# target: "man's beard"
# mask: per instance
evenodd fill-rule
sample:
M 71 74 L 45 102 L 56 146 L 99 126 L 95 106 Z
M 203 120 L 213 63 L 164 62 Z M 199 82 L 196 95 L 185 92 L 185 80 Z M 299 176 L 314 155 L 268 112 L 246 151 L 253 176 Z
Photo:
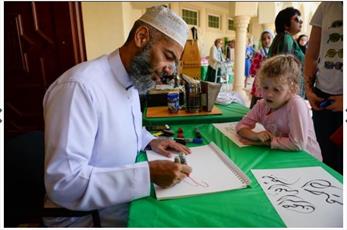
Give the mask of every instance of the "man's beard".
M 149 42 L 144 48 L 142 52 L 134 57 L 130 66 L 129 72 L 129 76 L 133 83 L 134 87 L 138 90 L 140 94 L 146 94 L 148 90 L 154 88 L 155 84 L 155 83 L 152 79 L 153 75 L 154 71 L 153 73 L 152 67 L 150 63 L 151 58 L 151 54 L 150 56 L 152 46 Z

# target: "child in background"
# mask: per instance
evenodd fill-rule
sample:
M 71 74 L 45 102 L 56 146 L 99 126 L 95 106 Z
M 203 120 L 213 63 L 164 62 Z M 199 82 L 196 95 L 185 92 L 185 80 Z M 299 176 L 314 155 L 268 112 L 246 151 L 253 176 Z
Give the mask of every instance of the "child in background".
M 260 67 L 261 63 L 268 57 L 268 54 L 269 48 L 271 44 L 273 36 L 271 32 L 267 30 L 266 30 L 261 33 L 260 39 L 261 45 L 261 46 L 258 52 L 255 53 L 253 57 L 252 62 L 250 69 L 250 73 L 253 78 L 254 76 L 254 80 L 251 91 L 252 98 L 251 101 L 250 108 L 252 108 L 258 100 L 262 97 L 259 89 L 257 89 L 257 82 L 256 73 Z
M 301 63 L 292 55 L 278 55 L 264 61 L 258 73 L 258 80 L 262 93 L 263 99 L 259 100 L 250 112 L 240 121 L 236 127 L 238 134 L 242 137 L 241 141 L 246 144 L 257 145 L 265 145 L 269 146 L 273 149 L 280 149 L 294 151 L 303 150 L 308 152 L 320 161 L 322 160 L 321 151 L 317 141 L 312 121 L 307 104 L 301 97 L 296 94 L 299 87 L 298 83 L 301 72 Z M 253 132 L 252 130 L 257 122 L 262 124 L 267 131 Z

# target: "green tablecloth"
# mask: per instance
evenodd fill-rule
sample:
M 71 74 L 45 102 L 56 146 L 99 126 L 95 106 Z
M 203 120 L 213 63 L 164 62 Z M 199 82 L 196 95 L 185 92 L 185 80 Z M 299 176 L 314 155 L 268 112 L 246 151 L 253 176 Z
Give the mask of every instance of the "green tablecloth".
M 200 128 L 205 145 L 213 140 L 226 154 L 231 159 L 245 172 L 252 182 L 248 188 L 243 189 L 196 196 L 171 200 L 157 201 L 153 193 L 153 188 L 151 197 L 139 199 L 131 203 L 128 223 L 129 227 L 264 227 L 285 227 L 283 222 L 273 207 L 260 186 L 251 172 L 250 169 L 283 168 L 313 166 L 321 166 L 341 182 L 343 178 L 340 174 L 335 171 L 305 152 L 291 152 L 276 150 L 272 150 L 267 147 L 260 147 L 252 146 L 240 148 L 232 142 L 210 124 L 204 124 L 200 125 L 180 125 L 184 131 L 185 137 L 193 137 L 193 131 L 195 127 Z M 146 160 L 145 154 L 139 156 L 139 160 Z M 171 126 L 176 131 L 179 126 Z M 207 161 L 205 170 L 209 170 Z
M 150 118 L 146 117 L 147 111 L 146 107 L 143 114 L 143 126 L 162 125 L 167 124 L 171 125 L 180 124 L 191 124 L 214 123 L 229 122 L 236 121 L 240 120 L 250 109 L 238 103 L 232 103 L 228 105 L 215 105 L 222 111 L 222 115 L 213 115 L 191 116 L 172 117 L 156 118 Z

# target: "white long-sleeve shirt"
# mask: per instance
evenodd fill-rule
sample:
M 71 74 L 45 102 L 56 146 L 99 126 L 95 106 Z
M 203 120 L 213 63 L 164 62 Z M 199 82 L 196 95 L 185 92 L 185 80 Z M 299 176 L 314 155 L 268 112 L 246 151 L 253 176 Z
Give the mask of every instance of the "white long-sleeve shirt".
M 125 204 L 135 199 L 148 196 L 150 192 L 150 178 L 148 162 L 135 163 L 137 153 L 144 148 L 154 137 L 143 128 L 138 91 L 133 87 L 128 75 L 121 61 L 118 49 L 111 54 L 88 62 L 82 63 L 67 71 L 52 84 L 47 91 L 43 101 L 45 125 L 45 183 L 48 197 L 47 204 L 53 202 L 58 205 L 74 210 L 85 210 L 100 209 L 101 223 L 107 226 L 116 226 L 124 223 L 126 216 L 120 209 L 127 208 Z M 89 225 L 91 219 L 83 218 L 66 218 L 58 225 Z M 117 212 L 123 213 L 118 217 Z
M 212 68 L 216 70 L 217 69 L 217 65 L 224 61 L 224 57 L 221 48 L 217 48 L 214 44 L 210 49 L 210 50 L 209 56 L 208 63 Z

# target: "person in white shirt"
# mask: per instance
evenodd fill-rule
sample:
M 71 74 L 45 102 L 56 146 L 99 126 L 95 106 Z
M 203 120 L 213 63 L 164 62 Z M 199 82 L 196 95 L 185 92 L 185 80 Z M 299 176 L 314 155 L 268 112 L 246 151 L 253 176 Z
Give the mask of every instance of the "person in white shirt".
M 179 182 L 191 172 L 191 167 L 167 160 L 135 163 L 138 151 L 149 147 L 160 154 L 167 156 L 170 154 L 169 150 L 174 150 L 188 154 L 191 152 L 188 148 L 173 141 L 156 139 L 142 127 L 142 115 L 140 110 L 139 93 L 144 93 L 154 86 L 155 81 L 160 81 L 161 76 L 172 73 L 182 53 L 188 34 L 188 28 L 185 22 L 166 7 L 161 6 L 148 9 L 134 25 L 125 44 L 109 55 L 102 56 L 94 60 L 82 63 L 68 70 L 53 83 L 46 92 L 43 103 L 45 126 L 45 183 L 47 194 L 46 207 L 62 207 L 74 210 L 98 210 L 102 227 L 113 226 L 126 226 L 127 222 L 129 201 L 150 195 L 150 186 L 151 182 L 163 187 L 172 186 Z M 44 223 L 48 226 L 60 227 L 65 226 L 75 227 L 92 226 L 92 216 L 83 217 L 45 218 Z
M 315 132 L 322 151 L 323 162 L 343 175 L 343 125 L 344 121 L 343 116 L 343 20 L 343 1 L 337 1 L 335 2 L 322 2 L 317 9 L 310 22 L 312 28 L 309 41 L 309 45 L 306 51 L 304 68 L 305 84 L 305 90 L 307 98 L 312 108 Z
M 224 57 L 222 49 L 223 43 L 222 39 L 216 39 L 213 46 L 210 48 L 210 52 L 208 62 L 208 67 L 206 81 L 215 82 L 215 80 L 217 73 L 219 76 L 219 73 L 221 70 L 221 66 L 224 61 Z M 220 71 L 218 72 L 215 71 Z

